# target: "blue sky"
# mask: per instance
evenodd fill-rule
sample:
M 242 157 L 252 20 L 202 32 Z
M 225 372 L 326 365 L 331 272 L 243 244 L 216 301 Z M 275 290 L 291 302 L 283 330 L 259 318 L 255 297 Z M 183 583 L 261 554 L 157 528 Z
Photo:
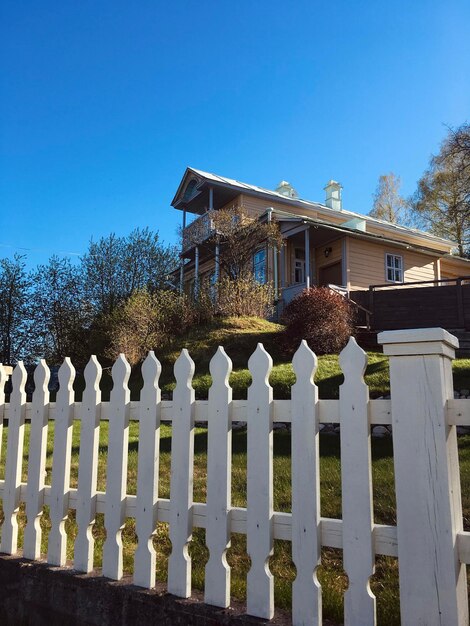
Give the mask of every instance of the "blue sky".
M 402 177 L 404 194 L 413 193 L 417 181 L 446 132 L 443 124 L 456 125 L 470 119 L 470 7 L 468 0 L 394 2 L 245 1 L 155 1 L 86 0 L 38 1 L 2 0 L 0 14 L 0 257 L 27 250 L 30 265 L 45 262 L 52 253 L 84 253 L 89 240 L 114 232 L 123 236 L 139 225 L 158 230 L 165 241 L 175 243 L 180 214 L 169 205 L 187 165 L 273 189 L 282 178 L 291 181 L 303 198 L 322 201 L 324 183 L 332 177 L 343 183 L 344 208 L 367 213 L 379 175 L 393 170 Z

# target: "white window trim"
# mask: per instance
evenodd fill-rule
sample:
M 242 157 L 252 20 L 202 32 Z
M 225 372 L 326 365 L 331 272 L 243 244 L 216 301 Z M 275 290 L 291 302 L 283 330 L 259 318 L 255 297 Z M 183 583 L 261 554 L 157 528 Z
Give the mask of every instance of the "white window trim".
M 393 252 L 385 252 L 384 260 L 385 268 L 385 281 L 388 283 L 393 283 L 400 284 L 404 282 L 404 262 L 403 255 L 396 254 Z M 401 280 L 392 280 L 388 278 L 388 269 L 394 269 L 392 270 L 398 269 L 393 266 L 389 266 L 387 257 L 400 258 Z

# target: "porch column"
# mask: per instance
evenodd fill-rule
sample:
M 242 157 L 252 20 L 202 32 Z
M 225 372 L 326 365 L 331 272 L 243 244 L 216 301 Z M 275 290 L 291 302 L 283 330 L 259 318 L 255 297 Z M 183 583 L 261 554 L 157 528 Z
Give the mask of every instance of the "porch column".
M 199 248 L 197 245 L 195 248 L 195 273 L 194 288 L 194 292 L 195 300 L 199 299 L 198 298 L 199 292 Z
M 180 277 L 179 291 L 182 293 L 184 284 L 184 256 L 183 258 L 184 250 L 184 231 L 186 227 L 186 208 L 183 208 L 182 232 L 181 251 Z
M 273 267 L 274 289 L 274 299 L 277 300 L 279 299 L 278 288 L 278 250 L 276 246 L 274 246 L 273 249 Z
M 282 291 L 285 288 L 286 284 L 286 270 L 285 263 L 286 265 L 285 245 L 283 245 L 280 250 L 280 286 Z
M 305 275 L 306 289 L 310 288 L 310 227 L 308 226 L 305 231 Z
M 209 187 L 209 210 L 213 210 L 213 187 Z

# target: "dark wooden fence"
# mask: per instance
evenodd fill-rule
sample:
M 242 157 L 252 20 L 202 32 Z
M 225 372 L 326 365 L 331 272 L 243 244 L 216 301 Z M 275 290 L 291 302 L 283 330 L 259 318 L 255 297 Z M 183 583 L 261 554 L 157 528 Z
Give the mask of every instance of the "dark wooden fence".
M 386 285 L 373 285 L 366 291 L 354 291 L 350 293 L 350 298 L 359 305 L 367 309 L 370 313 L 370 326 L 372 330 L 391 330 L 405 328 L 416 328 L 439 327 L 450 329 L 465 329 L 470 330 L 470 277 L 463 277 L 455 279 L 447 279 L 409 283 L 400 286 Z

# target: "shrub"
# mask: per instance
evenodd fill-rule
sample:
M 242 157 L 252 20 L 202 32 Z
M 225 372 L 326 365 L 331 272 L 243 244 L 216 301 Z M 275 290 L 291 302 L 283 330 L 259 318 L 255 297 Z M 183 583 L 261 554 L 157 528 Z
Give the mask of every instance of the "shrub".
M 150 294 L 146 289 L 134 293 L 109 316 L 107 320 L 110 343 L 107 352 L 107 356 L 113 359 L 121 352 L 125 354 L 130 364 L 134 365 L 143 359 L 150 349 L 158 349 L 166 345 L 176 336 L 181 334 L 193 324 L 194 315 L 188 299 L 185 295 L 162 289 Z
M 326 287 L 317 287 L 304 290 L 286 306 L 282 316 L 282 321 L 286 326 L 284 333 L 283 341 L 286 352 L 293 353 L 298 347 L 302 339 L 306 339 L 311 349 L 317 354 L 335 353 L 340 351 L 346 344 L 354 328 L 354 310 L 348 301 L 339 294 Z
M 216 308 L 218 315 L 224 317 L 242 317 L 246 316 L 263 317 L 268 317 L 272 314 L 273 308 L 273 289 L 271 284 L 261 284 L 257 282 L 251 274 L 249 276 L 237 278 L 235 281 L 228 278 L 223 278 L 219 281 Z

